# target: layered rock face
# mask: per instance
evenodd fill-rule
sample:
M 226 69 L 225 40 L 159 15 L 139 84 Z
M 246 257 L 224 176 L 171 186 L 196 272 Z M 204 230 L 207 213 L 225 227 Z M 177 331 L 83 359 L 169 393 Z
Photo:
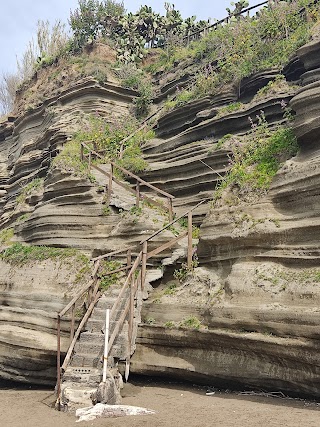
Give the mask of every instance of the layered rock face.
M 52 98 L 0 127 L 0 203 L 1 229 L 14 228 L 14 240 L 33 245 L 42 245 L 66 248 L 77 248 L 93 256 L 132 246 L 134 255 L 144 234 L 151 234 L 164 224 L 165 218 L 161 212 L 151 215 L 147 206 L 142 214 L 136 215 L 130 211 L 135 204 L 135 197 L 129 195 L 120 187 L 115 186 L 110 206 L 106 212 L 104 188 L 107 176 L 97 176 L 95 183 L 64 169 L 50 167 L 51 161 L 79 127 L 82 116 L 100 112 L 109 122 L 128 115 L 135 92 L 124 89 L 112 81 L 101 84 L 91 78 L 85 78 L 68 87 Z M 56 338 L 57 314 L 84 284 L 75 280 L 80 266 L 72 267 L 50 261 L 33 265 L 12 265 L 2 260 L 0 270 L 0 378 L 43 384 L 53 384 L 56 378 L 56 356 L 57 342 Z M 42 179 L 41 185 L 25 196 L 25 200 L 18 201 L 24 190 L 34 179 Z M 63 337 L 62 352 L 68 348 L 68 331 L 71 323 L 64 322 L 62 326 Z
M 76 259 L 71 258 L 64 262 L 48 260 L 22 266 L 10 265 L 2 261 L 0 263 L 0 377 L 4 379 L 41 384 L 55 384 L 56 376 L 56 324 L 57 314 L 67 303 L 72 295 L 82 286 L 83 282 L 75 284 L 78 271 L 81 267 Z M 69 324 L 65 319 L 62 323 L 62 350 L 67 351 L 69 340 Z
M 197 251 L 200 265 L 184 284 L 166 287 L 172 278 L 171 270 L 143 308 L 144 325 L 139 328 L 136 351 L 131 366 L 132 371 L 151 375 L 158 374 L 221 385 L 227 382 L 240 386 L 268 388 L 319 396 L 319 285 L 320 277 L 318 241 L 318 166 L 317 139 L 320 127 L 318 116 L 318 80 L 320 63 L 315 53 L 320 49 L 317 41 L 300 49 L 282 73 L 291 84 L 285 89 L 259 98 L 256 93 L 279 74 L 279 70 L 268 70 L 243 80 L 239 88 L 229 87 L 222 93 L 193 102 L 164 114 L 156 125 L 156 137 L 142 148 L 150 167 L 140 177 L 175 196 L 174 207 L 178 215 L 203 200 L 207 200 L 194 213 L 195 220 L 200 227 L 200 240 Z M 98 254 L 132 246 L 136 248 L 143 237 L 162 227 L 167 219 L 144 208 L 141 216 L 131 215 L 130 209 L 136 203 L 131 200 L 123 213 L 122 194 L 113 199 L 108 214 L 104 215 L 103 194 L 87 180 L 58 169 L 49 169 L 50 162 L 75 130 L 80 116 L 97 110 L 111 120 L 128 113 L 135 92 L 121 88 L 113 80 L 103 85 L 91 79 L 85 79 L 13 121 L 1 126 L 0 133 L 0 198 L 1 223 L 3 227 L 15 226 L 16 239 L 35 245 L 47 245 L 79 248 L 90 254 Z M 54 380 L 55 316 L 65 303 L 64 283 L 73 281 L 63 269 L 54 280 L 58 266 L 53 264 L 45 267 L 50 280 L 41 282 L 44 265 L 18 271 L 3 262 L 0 279 L 2 301 L 0 315 L 4 326 L 0 341 L 0 377 L 42 383 Z M 294 128 L 301 148 L 298 156 L 287 161 L 277 174 L 267 195 L 247 203 L 232 199 L 213 208 L 210 203 L 215 187 L 229 168 L 230 145 L 221 143 L 228 134 L 242 136 L 249 132 L 262 110 L 269 124 L 277 125 L 283 122 L 283 105 L 289 102 L 296 114 Z M 179 85 L 183 88 L 192 77 L 187 68 L 184 75 L 159 78 L 158 104 Z M 25 185 L 34 178 L 44 178 L 43 186 L 30 196 L 23 205 L 17 206 L 16 199 Z M 197 331 L 170 328 L 180 325 L 198 327 Z M 235 102 L 241 103 L 231 110 L 223 108 Z M 67 341 L 67 325 L 64 325 L 65 345 Z M 98 185 L 105 185 L 97 175 Z M 7 279 L 12 274 L 12 283 Z M 300 84 L 299 90 L 293 83 Z
M 209 137 L 212 145 L 226 133 L 239 134 L 249 129 L 248 119 L 264 109 L 268 122 L 281 120 L 281 100 L 288 102 L 296 114 L 294 128 L 300 148 L 298 155 L 284 164 L 275 177 L 268 195 L 243 203 L 232 196 L 209 210 L 201 224 L 200 239 L 197 252 L 200 263 L 206 269 L 195 269 L 194 278 L 168 296 L 172 288 L 163 286 L 155 293 L 153 303 L 146 304 L 144 315 L 146 323 L 157 323 L 160 327 L 143 326 L 140 330 L 137 352 L 134 357 L 133 370 L 151 374 L 170 375 L 186 379 L 200 378 L 207 383 L 221 385 L 228 381 L 239 386 L 279 389 L 286 391 L 319 396 L 320 360 L 318 356 L 320 342 L 318 330 L 320 293 L 319 244 L 319 207 L 318 172 L 319 168 L 318 139 L 320 126 L 319 115 L 319 41 L 314 41 L 299 49 L 296 56 L 284 71 L 288 80 L 294 80 L 302 86 L 294 96 L 279 96 L 220 118 L 212 112 L 193 115 L 196 126 L 184 129 L 182 114 L 165 129 L 171 135 L 162 144 L 148 148 L 147 155 L 155 160 L 149 173 L 157 183 L 157 161 L 164 161 L 163 170 L 168 181 L 173 177 L 171 184 L 173 193 L 181 194 L 187 182 L 195 188 L 192 202 L 204 196 L 197 180 L 205 186 L 204 171 L 213 178 L 215 172 L 223 173 L 227 167 L 216 167 L 210 154 L 204 154 L 209 140 L 195 142 L 191 149 L 192 133 L 199 129 L 200 138 Z M 196 332 L 169 330 L 175 324 L 186 325 L 186 320 L 197 317 L 208 330 L 202 327 Z M 198 158 L 209 164 L 213 170 L 195 166 Z M 189 144 L 190 149 L 188 161 L 178 161 L 184 155 Z M 188 163 L 195 177 L 182 173 Z M 228 153 L 219 150 L 214 152 L 216 159 Z M 192 124 L 187 112 L 192 113 L 192 109 L 185 108 L 186 115 Z M 178 201 L 187 204 L 187 197 Z M 224 158 L 220 165 L 228 164 Z M 159 120 L 159 131 L 162 136 L 161 125 Z

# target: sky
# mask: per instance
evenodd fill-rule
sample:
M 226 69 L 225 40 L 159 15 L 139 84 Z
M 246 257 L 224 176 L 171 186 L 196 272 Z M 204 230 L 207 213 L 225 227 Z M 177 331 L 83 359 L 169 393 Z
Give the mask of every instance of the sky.
M 71 10 L 77 9 L 78 0 L 0 0 L 0 78 L 3 72 L 15 73 L 16 67 L 16 57 L 21 58 L 27 47 L 30 40 L 36 36 L 37 24 L 38 19 L 49 20 L 52 24 L 58 19 L 67 23 Z M 212 1 L 206 0 L 172 0 L 176 9 L 180 10 L 184 19 L 195 14 L 198 19 L 206 19 L 211 18 L 212 22 L 216 19 L 224 18 L 227 14 L 226 7 L 230 6 L 231 1 L 227 0 Z M 152 7 L 155 11 L 164 14 L 164 0 L 124 0 L 125 6 L 128 11 L 136 12 L 141 5 L 147 4 Z M 255 4 L 255 2 L 250 2 L 250 4 Z

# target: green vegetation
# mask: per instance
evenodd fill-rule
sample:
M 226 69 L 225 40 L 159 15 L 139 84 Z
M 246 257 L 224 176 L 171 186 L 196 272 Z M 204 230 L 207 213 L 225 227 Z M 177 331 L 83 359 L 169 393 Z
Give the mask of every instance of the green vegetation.
M 275 268 L 271 270 L 264 270 L 256 269 L 255 273 L 254 282 L 259 285 L 260 281 L 268 282 L 270 286 L 276 287 L 281 291 L 286 290 L 289 285 L 293 284 L 297 285 L 302 288 L 303 286 L 312 285 L 319 285 L 320 281 L 320 270 L 316 268 L 306 269 L 299 269 L 290 271 L 288 270 L 280 270 L 279 268 Z
M 184 20 L 181 16 L 180 12 L 176 10 L 173 4 L 165 3 L 166 15 L 164 16 L 154 12 L 150 6 L 141 6 L 137 13 L 126 13 L 123 3 L 112 0 L 101 1 L 97 0 L 79 0 L 79 7 L 73 12 L 71 12 L 70 23 L 73 34 L 72 49 L 77 51 L 87 44 L 99 39 L 106 39 L 117 48 L 119 62 L 126 63 L 134 62 L 137 63 L 141 61 L 146 53 L 145 45 L 147 44 L 151 47 L 163 46 L 165 41 L 171 46 L 175 45 L 176 40 L 193 32 L 198 29 L 203 28 L 207 25 L 206 21 L 196 22 L 195 16 Z
M 120 118 L 109 124 L 104 117 L 97 115 L 95 116 L 89 116 L 81 131 L 77 132 L 72 140 L 67 142 L 60 153 L 54 159 L 52 163 L 52 167 L 57 167 L 80 176 L 88 178 L 91 182 L 94 181 L 94 176 L 90 175 L 87 162 L 82 162 L 80 156 L 80 148 L 81 142 L 84 142 L 95 150 L 101 153 L 102 158 L 92 159 L 97 163 L 108 163 L 108 161 L 115 161 L 118 165 L 135 173 L 141 172 L 147 168 L 147 162 L 142 158 L 141 145 L 154 136 L 154 132 L 150 130 L 143 130 L 137 131 L 138 127 L 138 122 L 131 116 Z M 135 135 L 123 142 L 128 136 L 136 131 Z M 115 173 L 121 176 L 120 172 L 115 169 Z
M 100 277 L 100 289 L 105 290 L 106 290 L 112 285 L 117 283 L 121 276 L 121 272 L 113 273 L 112 272 L 122 267 L 122 265 L 119 261 L 111 260 L 107 261 L 105 260 L 101 262 L 100 268 L 98 274 L 99 279 Z
M 14 229 L 12 228 L 6 228 L 0 231 L 0 243 L 1 245 L 10 244 L 12 239 L 14 235 Z
M 49 259 L 57 260 L 61 260 L 66 259 L 71 257 L 75 257 L 77 262 L 78 261 L 82 263 L 87 262 L 87 257 L 79 252 L 75 249 L 67 248 L 60 248 L 44 246 L 27 246 L 20 243 L 15 243 L 10 247 L 8 248 L 0 254 L 0 259 L 1 259 L 13 265 L 21 266 L 23 265 L 32 263 L 36 261 L 43 261 Z
M 156 323 L 155 319 L 151 317 L 147 317 L 144 321 L 145 324 L 150 325 L 154 324 Z
M 26 221 L 28 218 L 29 220 L 30 214 L 28 213 L 21 215 L 17 220 L 18 224 L 19 223 Z
M 238 111 L 243 108 L 243 104 L 240 102 L 234 102 L 236 103 L 231 103 L 223 107 L 219 108 L 217 117 L 221 117 L 236 111 Z
M 132 116 L 126 116 L 113 121 L 112 123 L 108 123 L 105 118 L 98 115 L 90 116 L 83 129 L 76 134 L 74 140 L 78 143 L 92 141 L 95 150 L 101 152 L 106 160 L 114 161 L 124 168 L 136 173 L 146 169 L 148 164 L 142 158 L 141 149 L 141 145 L 154 136 L 154 132 L 150 130 L 142 130 L 138 131 L 138 122 Z M 136 131 L 135 135 L 123 142 L 126 138 Z
M 164 295 L 174 295 L 176 293 L 177 287 L 176 283 L 170 283 L 167 287 L 164 292 Z
M 176 323 L 172 321 L 168 321 L 164 323 L 164 327 L 170 329 L 172 329 L 176 327 Z
M 102 214 L 105 216 L 109 216 L 112 212 L 111 208 L 108 206 L 104 206 L 102 209 Z
M 31 195 L 36 193 L 41 189 L 43 188 L 43 184 L 44 180 L 41 178 L 36 178 L 29 183 L 24 187 L 19 195 L 16 199 L 16 204 L 21 204 L 25 202 L 27 197 L 31 196 Z
M 201 326 L 201 321 L 195 316 L 191 316 L 185 319 L 180 323 L 180 327 L 194 329 L 199 330 Z
M 182 263 L 180 269 L 176 269 L 173 274 L 174 278 L 178 280 L 181 283 L 185 281 L 188 275 L 189 274 L 193 272 L 194 268 L 196 268 L 198 265 L 198 260 L 195 256 L 192 262 L 191 268 L 188 268 L 187 264 L 186 263 Z
M 89 176 L 89 172 L 87 163 L 81 161 L 80 154 L 80 142 L 76 140 L 71 140 L 64 144 L 62 151 L 54 158 L 51 164 L 51 168 L 59 168 L 65 171 L 75 174 L 76 176 L 87 177 Z
M 154 95 L 154 91 L 150 79 L 147 77 L 145 72 L 137 67 L 135 63 L 123 64 L 119 63 L 114 69 L 114 72 L 120 80 L 122 86 L 128 88 L 136 90 L 139 92 L 139 96 L 134 101 L 135 114 L 138 119 L 144 116 L 149 112 L 153 99 Z
M 309 0 L 298 0 L 291 2 L 281 2 L 271 8 L 266 7 L 260 10 L 258 15 L 254 17 L 243 17 L 239 19 L 232 19 L 228 25 L 219 26 L 205 37 L 192 43 L 187 47 L 180 47 L 178 43 L 170 52 L 163 50 L 157 61 L 146 68 L 151 72 L 174 69 L 174 64 L 186 61 L 201 62 L 201 67 L 197 63 L 197 69 L 202 68 L 198 73 L 195 84 L 189 89 L 178 95 L 177 100 L 170 103 L 166 106 L 171 108 L 209 94 L 214 94 L 227 85 L 232 86 L 236 89 L 241 79 L 258 71 L 276 67 L 280 68 L 286 63 L 295 51 L 309 40 L 314 23 L 319 20 L 319 6 L 310 4 Z M 305 13 L 301 13 L 301 7 L 305 7 Z
M 282 127 L 275 130 L 269 130 L 263 111 L 257 118 L 259 122 L 255 125 L 251 119 L 252 130 L 246 141 L 242 143 L 238 142 L 233 143 L 232 148 L 232 156 L 229 160 L 229 170 L 222 180 L 215 194 L 216 199 L 221 197 L 223 190 L 230 186 L 237 187 L 248 192 L 268 189 L 274 176 L 277 172 L 282 162 L 295 155 L 298 150 L 298 146 L 297 141 L 292 129 L 288 127 Z

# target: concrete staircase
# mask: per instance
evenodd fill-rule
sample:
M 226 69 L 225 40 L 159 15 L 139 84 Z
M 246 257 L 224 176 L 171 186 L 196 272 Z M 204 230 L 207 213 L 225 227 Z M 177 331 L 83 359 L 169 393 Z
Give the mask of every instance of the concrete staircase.
M 91 406 L 95 400 L 96 392 L 102 380 L 103 357 L 105 337 L 105 314 L 107 308 L 111 309 L 118 295 L 121 288 L 116 284 L 103 294 L 99 300 L 91 316 L 85 326 L 75 347 L 73 355 L 70 363 L 63 375 L 62 379 L 60 409 L 71 411 L 81 406 Z M 128 323 L 125 322 L 112 347 L 108 359 L 108 369 L 111 370 L 113 375 L 117 376 L 117 370 L 118 362 L 126 360 L 131 354 L 131 349 L 129 352 L 128 335 Z M 128 296 L 129 289 L 122 299 L 114 318 L 110 319 L 109 332 L 111 335 L 120 316 Z M 139 318 L 134 324 L 137 326 Z
M 112 309 L 123 286 L 119 283 L 114 283 L 99 299 L 76 344 L 69 365 L 63 374 L 62 379 L 60 398 L 60 409 L 71 411 L 79 407 L 90 406 L 94 403 L 99 402 L 99 389 L 102 383 L 103 362 L 105 339 L 105 317 L 106 309 Z M 148 299 L 147 291 L 150 283 L 161 278 L 163 274 L 163 268 L 151 268 L 147 268 L 144 294 L 138 287 L 135 297 L 134 308 L 133 327 L 131 331 L 131 340 L 129 344 L 129 335 L 128 314 L 108 353 L 108 376 L 112 385 L 111 395 L 108 391 L 108 403 L 118 403 L 120 394 L 117 389 L 121 384 L 119 369 L 127 372 L 131 356 L 134 352 L 138 325 L 141 320 L 141 308 L 143 299 Z M 127 210 L 131 209 L 136 203 L 136 197 L 120 185 L 113 183 L 113 189 L 110 201 L 110 205 Z M 123 314 L 130 296 L 130 287 L 128 286 L 121 298 L 109 326 L 109 340 L 112 335 L 118 321 Z M 188 243 L 185 237 L 179 243 L 179 248 L 169 252 L 169 256 L 162 259 L 162 267 L 173 264 L 180 258 L 185 258 Z M 96 179 L 97 185 L 105 187 L 107 183 L 105 173 L 92 169 L 92 172 Z M 108 172 L 109 165 L 98 165 L 102 171 Z M 153 216 L 160 214 L 153 210 Z M 168 236 L 168 241 L 173 238 Z

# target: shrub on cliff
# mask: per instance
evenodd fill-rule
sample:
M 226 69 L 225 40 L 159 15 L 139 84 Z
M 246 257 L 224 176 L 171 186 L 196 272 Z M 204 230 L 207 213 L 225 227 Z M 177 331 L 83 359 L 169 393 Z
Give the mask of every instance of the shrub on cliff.
M 309 40 L 314 23 L 318 21 L 320 16 L 320 6 L 312 3 L 308 0 L 297 0 L 290 2 L 281 2 L 271 8 L 264 8 L 254 17 L 243 17 L 239 20 L 232 21 L 228 24 L 219 25 L 215 30 L 210 31 L 206 37 L 192 43 L 187 47 L 175 47 L 171 52 L 163 51 L 158 60 L 149 66 L 148 70 L 154 72 L 162 69 L 171 70 L 177 63 L 181 63 L 185 60 L 197 62 L 197 72 L 193 86 L 188 89 L 189 95 L 184 94 L 185 101 L 215 93 L 227 85 L 237 86 L 242 79 L 258 71 L 275 67 L 280 68 L 284 66 L 297 49 Z
M 298 144 L 292 128 L 287 125 L 274 129 L 270 129 L 262 111 L 257 117 L 258 122 L 254 123 L 250 117 L 252 129 L 249 135 L 240 140 L 234 139 L 231 143 L 232 154 L 229 158 L 229 170 L 222 180 L 215 193 L 215 200 L 219 199 L 222 195 L 224 190 L 228 188 L 235 189 L 244 196 L 248 194 L 252 195 L 261 193 L 269 188 L 272 180 L 283 162 L 297 154 L 298 150 Z

